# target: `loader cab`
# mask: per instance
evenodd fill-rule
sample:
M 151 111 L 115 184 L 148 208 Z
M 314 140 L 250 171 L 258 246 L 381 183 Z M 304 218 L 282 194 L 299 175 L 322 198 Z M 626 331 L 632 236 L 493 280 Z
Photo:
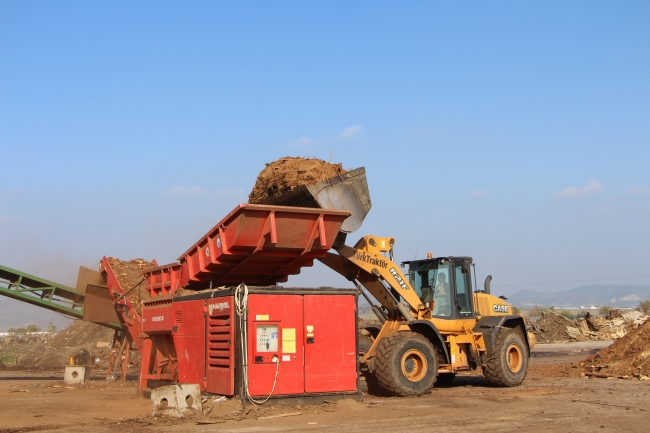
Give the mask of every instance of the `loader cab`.
M 470 272 L 470 267 L 473 259 L 469 257 L 439 257 L 430 259 L 402 262 L 409 265 L 409 278 L 411 287 L 413 287 L 423 304 L 433 300 L 435 304 L 432 316 L 437 318 L 448 319 L 454 319 L 474 317 L 474 310 L 472 302 L 472 290 Z

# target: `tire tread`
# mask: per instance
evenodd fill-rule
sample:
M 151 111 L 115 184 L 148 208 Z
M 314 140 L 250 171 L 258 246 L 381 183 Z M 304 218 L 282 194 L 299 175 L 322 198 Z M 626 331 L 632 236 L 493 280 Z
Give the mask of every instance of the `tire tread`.
M 489 359 L 483 369 L 483 375 L 490 384 L 503 387 L 510 387 L 515 386 L 504 376 L 504 368 L 507 368 L 501 364 L 501 351 L 503 348 L 504 340 L 512 333 L 517 333 L 522 337 L 520 329 L 503 329 L 497 334 L 496 343 L 496 354 Z

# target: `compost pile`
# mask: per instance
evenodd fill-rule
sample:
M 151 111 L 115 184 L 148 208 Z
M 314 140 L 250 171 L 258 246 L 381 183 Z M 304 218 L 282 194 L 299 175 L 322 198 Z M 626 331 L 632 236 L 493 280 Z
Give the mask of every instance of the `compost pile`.
M 629 332 L 624 336 L 620 338 L 610 346 L 589 357 L 584 361 L 577 364 L 577 367 L 583 370 L 584 374 L 588 376 L 601 377 L 609 377 L 630 378 L 635 377 L 647 380 L 650 375 L 650 321 L 646 321 L 645 323 Z
M 619 339 L 646 322 L 649 317 L 638 311 L 632 311 L 621 314 L 619 310 L 614 310 L 606 317 L 594 317 L 580 318 L 573 320 L 567 318 L 553 312 L 545 311 L 538 320 L 529 322 L 531 331 L 535 334 L 538 343 L 546 343 L 580 341 L 602 341 Z
M 276 196 L 285 191 L 289 191 L 303 184 L 313 184 L 341 174 L 347 171 L 342 168 L 342 164 L 332 164 L 317 158 L 312 158 L 292 157 L 288 156 L 279 159 L 271 163 L 267 163 L 265 168 L 260 172 L 252 191 L 249 196 L 249 203 L 259 203 L 264 199 L 271 196 Z
M 141 305 L 144 300 L 147 300 L 151 297 L 146 289 L 146 278 L 142 275 L 142 271 L 156 266 L 152 263 L 139 258 L 128 261 L 122 261 L 113 257 L 109 257 L 108 260 L 124 292 L 127 292 L 126 297 L 139 314 L 141 311 Z
M 114 331 L 110 329 L 93 323 L 76 320 L 68 327 L 59 332 L 44 345 L 40 345 L 26 352 L 19 354 L 16 360 L 16 365 L 25 368 L 35 368 L 40 369 L 59 368 L 69 364 L 70 358 L 81 351 L 86 350 L 95 357 L 100 357 L 100 366 L 103 362 L 107 363 Z

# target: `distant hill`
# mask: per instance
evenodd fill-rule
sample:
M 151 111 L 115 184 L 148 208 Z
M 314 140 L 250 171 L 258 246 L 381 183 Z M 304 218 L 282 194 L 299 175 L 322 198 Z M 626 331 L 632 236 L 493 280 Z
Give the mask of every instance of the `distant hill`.
M 520 291 L 509 297 L 508 300 L 512 305 L 524 308 L 535 306 L 576 307 L 592 305 L 598 306 L 607 305 L 624 308 L 635 307 L 642 301 L 650 298 L 650 285 L 587 285 L 561 292 L 551 293 L 529 290 Z

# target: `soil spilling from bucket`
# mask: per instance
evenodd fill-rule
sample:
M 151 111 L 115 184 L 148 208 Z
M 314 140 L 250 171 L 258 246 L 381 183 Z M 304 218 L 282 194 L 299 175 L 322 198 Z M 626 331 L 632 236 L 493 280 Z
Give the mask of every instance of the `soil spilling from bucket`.
M 290 190 L 303 184 L 313 184 L 341 174 L 345 172 L 341 164 L 332 164 L 317 158 L 311 158 L 293 157 L 287 156 L 266 164 L 266 167 L 261 171 L 249 196 L 249 203 L 259 203 L 264 199 L 271 196 L 275 196 L 284 191 Z

